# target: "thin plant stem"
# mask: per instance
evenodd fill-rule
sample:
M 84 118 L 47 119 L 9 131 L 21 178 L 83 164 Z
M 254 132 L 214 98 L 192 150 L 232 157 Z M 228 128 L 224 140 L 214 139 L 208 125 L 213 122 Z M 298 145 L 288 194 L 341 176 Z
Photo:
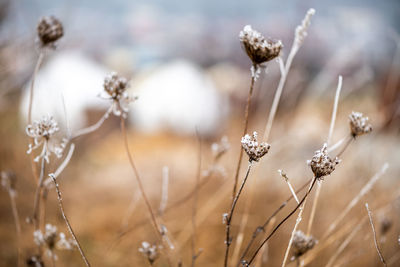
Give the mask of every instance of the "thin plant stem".
M 385 163 L 380 170 L 380 171 L 375 174 L 360 191 L 350 202 L 331 224 L 328 228 L 328 229 L 323 236 L 322 239 L 324 239 L 330 235 L 336 228 L 337 226 L 343 219 L 348 213 L 360 200 L 363 196 L 371 190 L 373 186 L 386 171 L 388 167 L 388 163 Z
M 160 216 L 164 216 L 163 215 L 167 206 L 168 200 L 168 194 L 169 176 L 169 168 L 166 166 L 164 166 L 162 170 L 162 184 L 161 197 L 159 209 L 158 213 Z
M 375 247 L 379 256 L 380 260 L 383 264 L 386 267 L 387 265 L 383 255 L 380 248 L 377 240 L 377 236 L 374 225 L 372 217 L 372 213 L 369 207 L 368 203 L 365 203 L 365 207 L 366 207 L 369 219 L 370 224 L 372 229 L 374 241 Z
M 363 220 L 363 221 L 359 223 L 347 237 L 341 244 L 329 260 L 326 266 L 327 267 L 331 267 L 337 258 L 340 254 L 340 253 L 344 251 L 344 250 L 355 236 L 361 228 L 365 222 L 365 220 Z
M 30 88 L 28 111 L 28 124 L 32 124 L 32 112 L 34 93 L 34 88 L 35 80 L 41 64 L 42 64 L 44 56 L 44 52 L 41 50 L 39 54 L 39 56 L 35 66 L 31 81 Z M 30 155 L 30 159 L 32 171 L 34 177 L 36 181 L 39 181 L 39 179 L 37 167 L 34 160 L 34 156 L 32 152 Z M 33 138 L 30 138 L 30 142 L 29 140 L 30 145 L 33 145 Z
M 286 250 L 285 253 L 282 265 L 282 267 L 284 267 L 286 266 L 286 262 L 288 258 L 290 249 L 292 245 L 293 239 L 296 231 L 302 219 L 302 216 L 307 199 L 305 199 L 303 203 L 300 207 L 299 209 L 300 209 L 296 222 L 293 228 L 289 242 Z M 310 185 L 309 189 L 311 188 L 312 184 L 311 182 Z
M 231 242 L 230 229 L 231 223 L 236 205 L 244 187 L 248 178 L 252 165 L 252 161 L 249 161 L 248 167 L 245 176 L 239 189 L 235 197 L 234 197 L 230 211 L 226 218 L 226 241 L 225 239 L 226 248 L 224 262 L 224 266 L 226 267 L 228 266 L 228 262 L 229 250 Z
M 20 266 L 21 262 L 22 264 L 21 253 L 21 227 L 20 222 L 19 215 L 16 203 L 16 193 L 14 189 L 9 189 L 9 194 L 12 212 L 16 229 L 17 241 L 17 266 Z
M 317 179 L 315 176 L 312 180 L 311 185 L 306 193 L 302 199 L 296 207 L 281 221 L 261 243 L 256 250 L 248 263 L 250 265 L 254 260 L 260 250 L 266 243 L 283 224 L 292 216 L 303 203 L 306 199 L 312 190 L 314 186 Z
M 249 117 L 249 113 L 251 102 L 251 98 L 253 93 L 255 81 L 256 79 L 256 75 L 252 75 L 251 80 L 250 86 L 247 99 L 246 108 L 245 106 L 244 125 L 243 132 L 242 136 L 243 136 L 247 133 Z M 237 187 L 238 181 L 243 155 L 243 150 L 241 146 L 240 148 L 239 157 L 237 165 L 235 174 L 234 183 L 232 194 L 232 202 L 236 194 Z M 253 65 L 254 71 L 256 71 L 257 67 L 258 66 Z
M 254 231 L 251 238 L 244 251 L 237 265 L 238 266 L 239 266 L 241 261 L 244 260 L 244 259 L 248 252 L 250 248 L 259 234 L 259 233 L 264 232 L 266 227 L 287 204 L 290 200 L 294 198 L 294 194 L 291 194 L 266 220 L 263 225 L 257 227 Z M 305 189 L 307 185 L 309 185 L 312 180 L 313 179 L 310 179 L 300 187 L 296 192 L 296 194 L 300 193 L 303 189 Z
M 139 189 L 144 200 L 152 221 L 153 225 L 155 228 L 156 232 L 157 232 L 161 242 L 163 242 L 163 236 L 161 232 L 161 229 L 158 224 L 155 215 L 148 199 L 144 190 L 144 189 L 141 178 L 140 179 L 139 173 L 134 162 L 131 154 L 129 148 L 127 134 L 125 125 L 125 121 L 123 117 L 124 116 L 120 116 L 121 123 L 120 124 L 121 132 L 123 136 L 125 149 L 127 153 L 130 164 L 135 175 L 135 177 L 139 187 Z
M 196 223 L 197 208 L 198 202 L 198 193 L 200 178 L 201 172 L 202 156 L 201 158 L 202 150 L 202 142 L 201 138 L 197 132 L 196 130 L 199 145 L 198 150 L 198 164 L 197 169 L 195 186 L 194 191 L 194 195 L 192 211 L 192 226 L 193 230 L 191 246 L 192 252 L 191 266 L 193 267 L 195 266 L 195 262 L 197 258 L 196 247 L 196 234 L 197 236 Z
M 82 248 L 75 234 L 65 213 L 63 204 L 62 199 L 61 190 L 60 192 L 59 186 L 53 174 L 49 174 L 54 183 L 57 194 L 58 201 L 60 210 L 63 218 L 67 226 L 68 230 L 76 243 L 77 246 L 82 258 L 87 266 L 90 267 L 90 264 L 82 249 Z
M 328 148 L 329 147 L 332 137 L 336 119 L 340 93 L 341 92 L 342 84 L 342 80 L 343 80 L 341 75 L 339 75 L 338 80 L 335 96 L 333 108 L 330 125 L 329 131 L 326 143 L 327 143 Z M 316 209 L 321 191 L 322 186 L 322 182 L 318 182 L 316 192 L 315 198 L 314 198 L 312 207 L 310 217 L 307 228 L 306 235 L 310 235 L 313 223 L 315 217 Z
M 39 218 L 38 214 L 39 210 L 39 202 L 40 198 L 41 190 L 43 186 L 44 177 L 45 167 L 45 158 L 43 157 L 41 161 L 41 166 L 40 175 L 38 183 L 35 194 L 33 211 L 33 215 L 32 217 L 34 225 L 35 230 L 38 230 L 40 225 L 39 222 Z
M 59 176 L 69 163 L 71 159 L 75 148 L 75 144 L 71 142 L 69 150 L 67 155 L 63 161 L 59 166 L 54 173 L 55 178 L 58 178 Z M 47 178 L 45 182 L 44 181 L 44 186 L 46 187 L 50 186 L 50 185 L 52 182 L 51 178 Z

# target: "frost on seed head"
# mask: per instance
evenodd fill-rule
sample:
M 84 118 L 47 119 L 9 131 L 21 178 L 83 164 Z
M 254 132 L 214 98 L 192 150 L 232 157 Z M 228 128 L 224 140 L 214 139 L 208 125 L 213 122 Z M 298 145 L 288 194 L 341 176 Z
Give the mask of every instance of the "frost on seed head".
M 56 144 L 52 138 L 59 130 L 58 123 L 52 118 L 54 117 L 47 115 L 49 116 L 44 116 L 39 120 L 34 121 L 32 124 L 27 125 L 26 130 L 26 134 L 33 139 L 34 145 L 30 144 L 27 153 L 30 154 L 34 150 L 42 146 L 42 152 L 35 158 L 35 162 L 38 162 L 41 158 L 45 159 L 48 164 L 49 162 L 49 157 L 52 152 L 59 158 L 61 157 L 67 142 L 64 138 L 60 145 Z
M 349 120 L 351 133 L 353 137 L 354 137 L 372 132 L 372 127 L 369 123 L 369 118 L 363 115 L 362 113 L 353 111 L 349 116 Z
M 145 241 L 143 242 L 142 243 L 142 247 L 138 248 L 139 252 L 143 254 L 149 262 L 152 265 L 154 261 L 158 258 L 159 255 L 157 246 L 155 245 L 151 245 L 147 242 Z
M 62 25 L 61 23 L 56 17 L 52 16 L 45 16 L 41 18 L 40 19 L 37 26 L 37 31 L 39 39 L 41 43 L 42 47 L 50 47 L 54 48 L 55 46 L 55 42 L 61 38 L 64 34 L 64 30 Z
M 337 157 L 335 159 L 331 159 L 328 154 L 327 148 L 327 144 L 325 143 L 321 149 L 316 151 L 314 155 L 311 160 L 308 161 L 308 166 L 309 164 L 312 170 L 312 171 L 317 179 L 321 179 L 325 176 L 329 175 L 334 171 L 336 166 L 340 161 Z
M 301 24 L 296 27 L 295 34 L 295 41 L 294 41 L 297 46 L 300 47 L 304 41 L 307 35 L 307 31 L 310 25 L 312 16 L 315 14 L 315 9 L 311 9 L 313 8 L 309 9 Z
M 250 25 L 246 25 L 243 29 L 239 34 L 239 38 L 247 54 L 252 61 L 254 65 L 259 65 L 263 63 L 271 60 L 279 56 L 281 50 L 283 46 L 281 41 L 277 39 L 277 41 L 265 38 L 261 33 L 253 29 Z
M 116 116 L 122 116 L 125 118 L 127 113 L 129 110 L 129 103 L 133 101 L 137 98 L 131 98 L 127 91 L 128 83 L 127 79 L 119 75 L 114 71 L 105 77 L 103 86 L 106 93 L 106 96 L 103 98 L 109 99 L 113 101 L 112 106 L 113 104 L 113 114 Z
M 313 248 L 317 242 L 317 241 L 314 237 L 305 235 L 302 231 L 299 230 L 295 232 L 292 245 L 294 253 L 294 259 L 295 259 L 305 254 L 305 253 Z
M 259 159 L 265 155 L 269 150 L 270 149 L 270 145 L 268 143 L 262 142 L 259 143 L 257 139 L 257 132 L 254 132 L 252 136 L 246 134 L 241 140 L 242 147 L 248 155 L 249 156 L 249 160 L 250 162 L 255 161 L 259 161 Z

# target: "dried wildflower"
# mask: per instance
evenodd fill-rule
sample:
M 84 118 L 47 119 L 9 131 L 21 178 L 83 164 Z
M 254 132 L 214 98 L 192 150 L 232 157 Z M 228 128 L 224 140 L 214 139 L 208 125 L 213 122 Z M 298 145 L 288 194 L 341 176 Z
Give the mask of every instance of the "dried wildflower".
M 126 90 L 128 85 L 127 79 L 119 76 L 116 72 L 112 72 L 105 78 L 103 86 L 105 91 L 107 94 L 106 99 L 111 99 L 113 102 L 113 114 L 116 116 L 121 116 L 126 117 L 126 115 L 129 110 L 129 103 L 137 98 L 131 98 L 128 94 Z
M 55 144 L 51 139 L 52 136 L 56 134 L 59 130 L 58 124 L 53 118 L 52 116 L 44 116 L 39 120 L 35 121 L 31 124 L 26 127 L 26 132 L 28 136 L 34 139 L 34 145 L 29 144 L 29 147 L 27 153 L 30 154 L 34 150 L 43 145 L 41 154 L 35 158 L 35 162 L 38 162 L 40 158 L 44 158 L 48 164 L 49 162 L 49 157 L 52 152 L 59 158 L 63 155 L 62 154 L 67 142 L 64 138 L 60 145 Z
M 267 143 L 263 142 L 259 143 L 257 140 L 257 132 L 254 132 L 252 136 L 251 136 L 247 134 L 243 137 L 242 136 L 241 144 L 242 142 L 242 147 L 248 155 L 249 156 L 249 160 L 250 162 L 255 161 L 259 161 L 259 159 L 265 155 L 269 150 L 271 146 Z
M 263 63 L 271 60 L 279 56 L 281 50 L 283 46 L 280 40 L 277 41 L 265 38 L 262 34 L 255 30 L 249 25 L 246 25 L 243 29 L 239 34 L 239 38 L 247 54 L 252 61 L 254 66 L 255 65 L 257 66 Z
M 37 26 L 37 30 L 38 36 L 43 47 L 54 47 L 56 41 L 62 37 L 64 33 L 63 27 L 61 23 L 58 19 L 53 16 L 45 16 L 41 18 L 40 18 L 39 22 Z
M 211 149 L 213 154 L 216 160 L 217 159 L 218 159 L 225 153 L 230 149 L 230 143 L 228 142 L 228 138 L 225 136 L 224 136 L 220 139 L 222 140 L 218 143 L 214 143 L 211 145 Z
M 15 194 L 16 187 L 16 183 L 17 181 L 15 173 L 11 171 L 1 171 L 0 174 L 1 180 L 1 184 L 5 189 L 7 191 L 11 194 Z
M 44 233 L 40 230 L 33 231 L 34 241 L 38 246 L 45 246 L 47 249 L 47 256 L 56 258 L 58 257 L 53 253 L 56 248 L 60 250 L 72 250 L 75 245 L 76 247 L 76 242 L 72 239 L 67 240 L 63 232 L 58 233 L 56 226 L 50 224 L 46 224 Z
M 139 252 L 143 254 L 147 259 L 151 265 L 152 265 L 154 261 L 158 258 L 159 252 L 158 254 L 158 249 L 156 245 L 151 245 L 147 242 L 145 241 L 143 242 L 142 243 L 142 247 L 139 248 Z
M 33 267 L 44 267 L 44 263 L 39 255 L 35 255 L 31 257 L 26 260 L 27 267 L 28 266 Z
M 305 235 L 301 230 L 297 230 L 294 235 L 292 245 L 294 252 L 294 258 L 297 258 L 305 254 L 305 253 L 313 248 L 317 242 L 317 241 L 314 237 Z
M 295 34 L 295 41 L 294 41 L 297 46 L 300 47 L 307 35 L 307 31 L 311 21 L 311 17 L 315 14 L 315 10 L 311 8 L 312 9 L 309 9 L 304 19 L 303 19 L 301 24 L 296 27 Z
M 354 138 L 357 136 L 361 135 L 366 134 L 372 131 L 372 127 L 369 123 L 369 118 L 363 115 L 362 113 L 353 111 L 349 116 L 351 133 Z
M 327 144 L 325 142 L 321 150 L 317 150 L 311 160 L 308 161 L 308 165 L 310 165 L 312 170 L 314 174 L 317 179 L 322 179 L 322 177 L 329 175 L 334 171 L 336 166 L 340 161 L 337 157 L 335 159 L 331 159 L 328 154 L 327 148 Z

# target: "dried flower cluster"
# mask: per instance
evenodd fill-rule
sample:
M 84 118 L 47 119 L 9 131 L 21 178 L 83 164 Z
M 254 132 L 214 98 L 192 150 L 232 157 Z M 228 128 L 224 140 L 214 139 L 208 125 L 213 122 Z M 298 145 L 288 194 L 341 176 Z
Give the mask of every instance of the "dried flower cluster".
M 317 150 L 311 160 L 308 161 L 308 163 L 311 167 L 312 171 L 317 179 L 322 179 L 322 177 L 329 175 L 334 171 L 336 166 L 340 161 L 337 157 L 335 159 L 331 159 L 328 154 L 327 146 L 326 142 L 321 149 L 322 150 Z
M 54 46 L 56 41 L 61 38 L 64 34 L 64 30 L 62 25 L 60 21 L 56 18 L 53 16 L 45 16 L 40 19 L 38 24 L 37 26 L 37 30 L 38 36 L 42 45 L 43 46 L 52 47 Z
M 34 142 L 34 145 L 30 144 L 27 153 L 30 154 L 34 150 L 43 145 L 42 151 L 40 155 L 35 158 L 36 163 L 40 158 L 44 158 L 48 164 L 50 154 L 53 153 L 59 158 L 61 157 L 67 141 L 64 139 L 60 146 L 54 143 L 55 142 L 50 142 L 51 137 L 56 134 L 59 130 L 58 124 L 53 118 L 52 116 L 45 116 L 38 120 L 34 121 L 34 122 L 26 127 L 26 132 L 29 137 L 33 138 Z
M 143 254 L 147 259 L 151 265 L 152 265 L 154 261 L 158 258 L 159 255 L 157 246 L 155 245 L 150 245 L 148 242 L 144 241 L 143 243 L 142 241 L 142 247 L 139 248 L 139 252 Z
M 305 253 L 313 248 L 317 242 L 317 241 L 314 237 L 305 235 L 301 230 L 297 230 L 294 235 L 292 245 L 294 252 L 294 258 L 297 258 L 305 254 Z
M 39 246 L 44 246 L 46 247 L 48 251 L 47 251 L 49 256 L 54 256 L 53 252 L 56 248 L 60 250 L 72 250 L 76 244 L 74 240 L 72 239 L 66 239 L 66 238 L 65 234 L 61 232 L 58 234 L 57 227 L 53 225 L 49 224 L 46 224 L 44 233 L 43 234 L 41 230 L 38 230 L 34 231 L 33 236 L 34 234 L 34 242 Z
M 105 78 L 103 86 L 105 91 L 107 94 L 107 99 L 111 99 L 113 102 L 113 114 L 116 116 L 121 116 L 126 117 L 126 115 L 129 110 L 129 103 L 136 99 L 131 98 L 126 90 L 128 85 L 128 82 L 126 78 L 119 76 L 116 72 L 112 72 Z
M 257 132 L 254 132 L 252 136 L 251 136 L 247 134 L 243 137 L 241 141 L 242 147 L 248 155 L 249 156 L 249 160 L 250 162 L 255 161 L 259 161 L 259 159 L 265 155 L 269 150 L 271 146 L 267 143 L 263 142 L 259 143 L 257 140 Z
M 281 50 L 283 46 L 281 40 L 275 41 L 270 39 L 266 39 L 262 34 L 255 30 L 249 25 L 246 25 L 239 35 L 240 42 L 242 43 L 245 50 L 247 54 L 252 61 L 254 65 L 259 65 L 263 63 L 271 60 L 279 56 Z
M 309 26 L 311 22 L 311 17 L 315 14 L 315 10 L 311 8 L 312 9 L 309 9 L 306 15 L 301 24 L 296 27 L 295 34 L 295 41 L 294 41 L 297 46 L 300 47 L 307 35 L 307 31 Z
M 17 181 L 15 173 L 10 171 L 1 171 L 0 174 L 1 180 L 1 184 L 5 189 L 7 191 L 11 194 L 15 194 L 16 193 L 15 188 L 16 190 L 16 183 Z
M 369 118 L 363 115 L 362 113 L 353 111 L 349 116 L 350 124 L 350 128 L 352 136 L 355 137 L 361 135 L 366 134 L 372 131 L 372 127 L 369 123 Z

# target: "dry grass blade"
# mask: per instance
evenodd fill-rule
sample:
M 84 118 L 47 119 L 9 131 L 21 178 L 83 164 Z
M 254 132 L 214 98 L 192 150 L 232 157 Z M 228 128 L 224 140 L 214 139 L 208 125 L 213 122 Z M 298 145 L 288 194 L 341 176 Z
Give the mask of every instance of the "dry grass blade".
M 374 241 L 375 247 L 379 256 L 380 259 L 384 266 L 388 266 L 387 265 L 377 241 L 377 236 L 374 225 L 372 217 L 372 212 L 370 211 L 368 203 L 365 203 L 365 207 L 366 207 L 369 219 L 370 224 L 372 229 Z

